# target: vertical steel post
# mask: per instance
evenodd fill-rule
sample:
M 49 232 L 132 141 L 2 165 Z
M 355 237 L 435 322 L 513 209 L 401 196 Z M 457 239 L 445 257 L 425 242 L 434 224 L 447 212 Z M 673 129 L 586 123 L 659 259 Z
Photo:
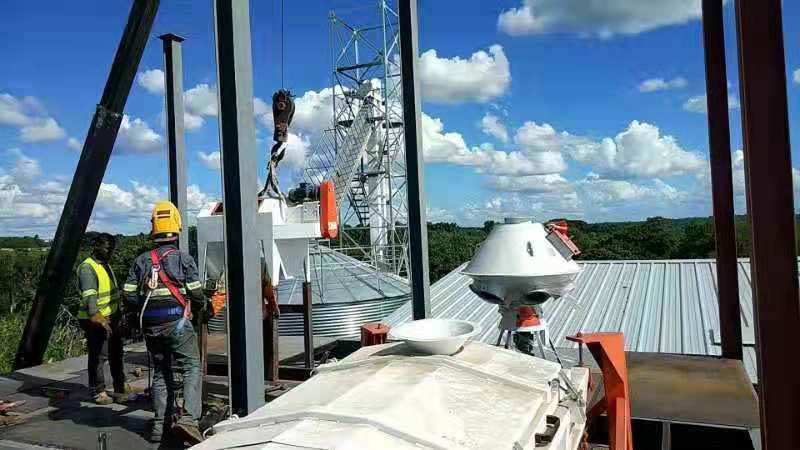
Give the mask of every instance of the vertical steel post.
M 729 117 L 722 0 L 703 0 L 702 7 L 703 37 L 704 41 L 707 94 L 709 144 L 716 251 L 719 314 L 722 349 L 722 357 L 741 360 L 743 356 L 738 285 L 738 270 L 734 216 L 733 186 L 730 147 Z
M 787 105 L 787 85 L 783 37 L 781 0 L 737 0 L 736 7 L 742 115 L 746 184 L 752 228 L 752 249 L 751 264 L 757 345 L 762 449 L 769 450 L 796 448 L 800 442 L 800 409 L 796 405 L 800 395 L 800 382 L 796 379 L 800 368 L 791 334 L 800 328 L 800 302 L 798 291 L 793 181 Z
M 264 404 L 264 379 L 261 278 L 259 244 L 256 234 L 257 182 L 257 170 L 252 81 L 252 64 L 249 7 L 249 0 L 214 0 L 214 14 L 220 114 L 219 119 L 223 184 L 226 277 L 228 300 L 228 345 L 231 403 L 233 414 L 246 415 Z
M 262 326 L 265 342 L 263 349 L 263 357 L 266 366 L 264 375 L 269 382 L 273 383 L 277 383 L 280 377 L 279 370 L 280 363 L 279 342 L 279 324 L 278 315 L 274 312 L 267 312 L 263 318 Z M 275 298 L 277 299 L 277 289 L 274 289 Z
M 183 80 L 182 65 L 182 43 L 185 38 L 172 34 L 165 34 L 159 37 L 163 42 L 163 47 L 165 74 L 165 92 L 167 136 L 168 147 L 170 199 L 180 212 L 182 220 L 182 228 L 179 237 L 179 249 L 189 252 L 188 239 L 187 193 L 187 166 L 185 154 Z
M 399 25 L 403 106 L 403 114 L 407 179 L 409 248 L 410 258 L 410 268 L 409 272 L 412 290 L 412 308 L 414 320 L 423 319 L 430 316 L 430 302 L 426 205 L 424 187 L 424 169 L 423 146 L 421 132 L 421 108 L 419 79 L 415 76 L 418 72 L 418 29 L 416 0 L 399 0 Z
M 25 326 L 13 367 L 18 369 L 41 364 L 58 312 L 66 286 L 73 273 L 73 267 L 79 251 L 81 239 L 85 232 L 107 167 L 122 119 L 122 113 L 159 5 L 159 0 L 134 0 L 123 35 L 119 45 L 100 101 L 94 114 L 49 253 L 39 281 L 32 308 Z
M 314 355 L 313 321 L 312 304 L 313 297 L 310 270 L 310 256 L 307 254 L 304 266 L 304 280 L 302 284 L 303 302 L 303 315 L 304 345 L 305 369 L 314 369 L 315 360 Z

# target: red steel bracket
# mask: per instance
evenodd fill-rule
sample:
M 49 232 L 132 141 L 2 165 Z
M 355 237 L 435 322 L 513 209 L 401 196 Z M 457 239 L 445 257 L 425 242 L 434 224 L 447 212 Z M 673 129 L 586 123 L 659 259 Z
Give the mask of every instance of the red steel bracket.
M 599 332 L 585 334 L 579 333 L 575 336 L 567 336 L 566 339 L 587 346 L 602 370 L 605 395 L 603 399 L 590 413 L 596 415 L 605 410 L 608 418 L 609 446 L 611 450 L 633 450 L 630 405 L 630 399 L 623 333 L 617 332 Z

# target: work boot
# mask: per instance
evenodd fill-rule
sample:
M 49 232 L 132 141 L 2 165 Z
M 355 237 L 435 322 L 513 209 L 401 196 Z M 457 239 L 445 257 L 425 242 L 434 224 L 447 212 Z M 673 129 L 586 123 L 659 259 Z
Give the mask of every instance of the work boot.
M 171 430 L 175 436 L 192 446 L 197 444 L 203 441 L 203 437 L 195 421 L 186 416 L 182 416 L 173 426 Z
M 126 383 L 124 387 L 124 393 L 127 394 L 139 394 L 144 392 L 146 388 L 131 386 L 130 384 Z
M 161 443 L 163 434 L 163 422 L 157 422 L 153 419 L 150 423 L 150 432 L 148 438 L 151 443 Z
M 122 393 L 112 392 L 114 393 L 110 393 L 110 397 L 112 398 L 113 402 L 119 404 L 123 405 L 127 404 L 129 399 L 129 395 L 126 393 Z
M 93 399 L 94 403 L 100 405 L 110 405 L 114 401 L 105 391 L 101 391 L 101 392 L 95 395 Z

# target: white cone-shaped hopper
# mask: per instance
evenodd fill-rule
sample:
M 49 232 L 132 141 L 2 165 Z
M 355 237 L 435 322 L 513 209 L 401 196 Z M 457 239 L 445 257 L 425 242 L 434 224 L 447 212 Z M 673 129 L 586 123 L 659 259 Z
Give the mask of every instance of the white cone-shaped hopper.
M 538 305 L 552 297 L 559 298 L 574 289 L 574 281 L 581 269 L 576 262 L 565 257 L 548 238 L 549 233 L 542 224 L 520 219 L 506 219 L 506 223 L 495 225 L 487 238 L 481 245 L 472 259 L 462 272 L 474 279 L 471 289 L 483 299 L 492 303 L 511 305 L 515 304 Z

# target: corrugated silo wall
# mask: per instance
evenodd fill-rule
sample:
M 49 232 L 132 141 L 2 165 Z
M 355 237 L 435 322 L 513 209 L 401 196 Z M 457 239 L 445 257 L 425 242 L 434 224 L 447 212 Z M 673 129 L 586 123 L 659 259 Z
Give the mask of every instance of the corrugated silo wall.
M 350 303 L 316 304 L 312 311 L 313 333 L 319 336 L 340 337 L 359 336 L 361 324 L 380 321 L 409 300 L 408 295 L 394 298 L 379 299 Z M 282 313 L 279 320 L 279 334 L 285 336 L 303 336 L 303 316 L 299 313 Z M 225 308 L 219 314 L 209 321 L 209 332 L 224 333 L 226 328 Z

